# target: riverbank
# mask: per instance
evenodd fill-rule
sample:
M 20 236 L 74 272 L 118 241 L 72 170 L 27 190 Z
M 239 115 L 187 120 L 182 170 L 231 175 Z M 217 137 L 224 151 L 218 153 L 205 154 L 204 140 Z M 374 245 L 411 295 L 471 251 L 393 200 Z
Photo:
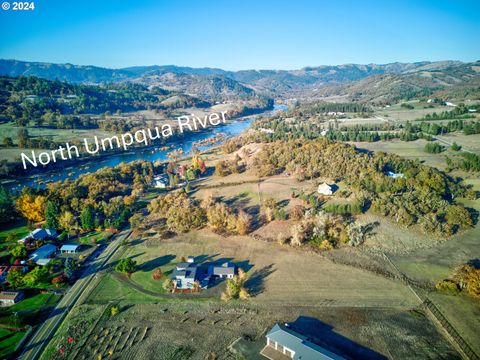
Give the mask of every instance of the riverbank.
M 168 155 L 170 151 L 175 150 L 186 156 L 191 152 L 192 147 L 196 147 L 196 143 L 208 142 L 209 139 L 217 137 L 222 133 L 222 141 L 226 140 L 241 134 L 251 125 L 257 116 L 264 116 L 270 114 L 274 111 L 282 111 L 286 109 L 286 105 L 275 105 L 273 110 L 269 110 L 252 116 L 246 116 L 230 120 L 224 125 L 216 127 L 210 127 L 199 131 L 185 132 L 179 136 L 175 134 L 165 142 L 159 143 L 153 143 L 147 146 L 136 147 L 126 151 L 111 151 L 103 153 L 99 155 L 62 161 L 61 163 L 52 164 L 48 169 L 44 169 L 32 170 L 28 176 L 17 176 L 14 178 L 8 178 L 2 179 L 1 184 L 8 188 L 11 192 L 19 192 L 25 186 L 40 188 L 44 188 L 50 183 L 69 179 L 73 180 L 82 174 L 96 171 L 102 168 L 115 166 L 123 162 L 126 163 L 138 160 L 159 161 L 164 161 L 168 159 Z M 200 146 L 200 150 L 207 150 L 219 145 L 219 143 L 204 146 Z M 164 148 L 168 145 L 168 149 Z

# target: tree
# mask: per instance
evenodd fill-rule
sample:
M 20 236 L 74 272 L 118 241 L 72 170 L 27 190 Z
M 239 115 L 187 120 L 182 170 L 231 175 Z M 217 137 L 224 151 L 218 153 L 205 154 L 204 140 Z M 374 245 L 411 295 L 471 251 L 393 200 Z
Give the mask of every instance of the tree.
M 8 272 L 8 274 L 6 278 L 7 281 L 13 289 L 17 289 L 23 285 L 23 282 L 24 274 L 22 270 L 18 268 L 14 268 Z
M 45 196 L 40 195 L 36 195 L 30 192 L 28 188 L 24 187 L 21 194 L 18 198 L 16 202 L 16 207 L 19 213 L 27 219 L 34 222 L 44 221 L 44 216 Z
M 57 204 L 58 203 L 56 203 L 52 201 L 48 201 L 45 208 L 45 213 L 46 227 L 49 229 L 58 229 L 60 225 L 59 222 L 60 210 Z
M 157 280 L 156 281 L 160 280 L 163 276 L 163 275 L 162 271 L 160 267 L 157 268 L 153 271 L 152 276 L 153 280 Z
M 15 258 L 25 258 L 27 255 L 27 250 L 24 244 L 19 244 L 15 246 L 10 250 L 10 254 Z
M 226 287 L 226 291 L 222 293 L 221 298 L 222 300 L 227 301 L 238 298 L 242 299 L 246 299 L 250 296 L 247 289 L 244 287 L 247 277 L 246 273 L 241 269 L 239 269 L 238 274 L 231 279 L 227 279 Z
M 3 143 L 5 147 L 13 147 L 14 145 L 13 141 L 11 137 L 6 137 L 3 139 Z
M 459 205 L 452 205 L 448 207 L 446 213 L 445 218 L 448 224 L 460 226 L 458 227 L 462 228 L 468 228 L 473 226 L 473 220 L 471 215 L 468 210 L 463 207 Z
M 84 230 L 92 230 L 94 227 L 95 223 L 93 210 L 91 206 L 87 206 L 85 207 L 84 207 L 80 215 L 80 219 L 82 228 Z
M 18 142 L 18 146 L 21 148 L 26 148 L 28 144 L 29 137 L 28 130 L 23 128 L 22 128 L 18 130 L 17 134 Z
M 295 205 L 292 209 L 289 214 L 289 218 L 292 220 L 302 220 L 305 212 L 305 207 L 301 205 Z
M 119 307 L 117 306 L 112 306 L 110 310 L 111 317 L 112 316 L 116 316 L 120 311 Z
M 5 187 L 1 186 L 0 187 L 0 223 L 7 222 L 13 218 L 14 216 L 14 208 L 13 204 L 14 204 L 12 197 L 10 193 Z
M 162 285 L 162 287 L 167 291 L 172 292 L 174 288 L 174 283 L 171 278 L 166 278 Z
M 24 281 L 24 285 L 31 288 L 36 287 L 41 284 L 44 283 L 48 280 L 48 269 L 45 267 L 37 267 L 33 269 L 33 270 L 26 274 L 23 280 Z
M 70 211 L 66 211 L 60 216 L 59 221 L 59 225 L 69 234 L 74 230 L 78 229 L 78 224 L 76 219 L 74 215 Z
M 76 266 L 75 261 L 71 258 L 70 257 L 65 260 L 64 269 L 64 274 L 68 279 L 72 279 L 74 276 L 76 270 Z
M 451 146 L 451 150 L 456 151 L 460 151 L 462 147 L 455 142 L 453 142 Z
M 237 216 L 236 221 L 236 232 L 240 235 L 245 235 L 250 231 L 251 225 L 251 218 L 246 212 L 242 211 L 240 211 Z
M 57 288 L 63 287 L 67 282 L 66 276 L 62 274 L 53 278 L 51 282 L 53 286 L 54 285 Z
M 120 262 L 116 265 L 115 270 L 118 272 L 129 274 L 134 273 L 137 269 L 136 261 L 135 261 L 130 258 L 126 258 L 119 261 Z

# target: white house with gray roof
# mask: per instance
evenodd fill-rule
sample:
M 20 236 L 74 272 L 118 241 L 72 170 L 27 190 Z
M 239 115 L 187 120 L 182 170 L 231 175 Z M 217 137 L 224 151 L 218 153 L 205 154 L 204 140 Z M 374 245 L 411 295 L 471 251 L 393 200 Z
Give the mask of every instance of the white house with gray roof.
M 310 341 L 307 337 L 296 332 L 287 325 L 275 324 L 273 328 L 266 334 L 267 342 L 266 346 L 262 349 L 261 354 L 265 357 L 272 360 L 283 359 L 306 360 L 345 360 L 344 358 Z
M 231 279 L 234 277 L 236 268 L 235 265 L 229 262 L 226 262 L 220 265 L 213 265 L 209 266 L 208 272 L 210 276 L 215 276 L 221 278 L 226 278 Z
M 26 239 L 31 238 L 35 240 L 42 240 L 48 238 L 52 238 L 56 237 L 57 233 L 56 230 L 52 229 L 47 229 L 39 228 L 41 229 L 36 229 L 31 232 L 30 234 L 19 240 L 18 239 L 18 243 L 24 243 Z
M 197 265 L 193 262 L 182 262 L 178 263 L 172 273 L 172 279 L 176 288 L 181 289 L 193 289 L 197 278 Z

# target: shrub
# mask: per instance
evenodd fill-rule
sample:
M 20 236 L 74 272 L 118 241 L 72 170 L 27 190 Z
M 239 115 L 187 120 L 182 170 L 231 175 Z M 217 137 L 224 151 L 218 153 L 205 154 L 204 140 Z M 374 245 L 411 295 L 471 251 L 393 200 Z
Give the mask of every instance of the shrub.
M 435 286 L 435 288 L 440 291 L 453 295 L 457 295 L 460 291 L 460 290 L 457 284 L 452 280 L 448 279 L 438 282 Z
M 174 284 L 172 280 L 173 279 L 167 278 L 162 285 L 163 289 L 168 290 L 166 291 L 172 292 L 174 288 Z
M 327 240 L 323 240 L 320 244 L 319 247 L 321 250 L 325 250 L 326 251 L 331 250 L 333 249 L 333 245 Z
M 437 143 L 427 143 L 424 148 L 424 151 L 428 153 L 441 153 L 443 150 L 444 152 L 444 147 Z
M 157 268 L 153 271 L 152 276 L 153 280 L 157 280 L 156 281 L 160 280 L 163 276 L 163 274 L 160 267 Z
M 110 310 L 110 315 L 112 316 L 116 316 L 120 311 L 119 307 L 117 306 L 112 306 Z
M 133 273 L 137 270 L 136 261 L 135 261 L 130 258 L 126 258 L 119 261 L 120 262 L 116 265 L 115 270 L 118 272 L 129 274 Z
M 304 214 L 305 210 L 305 207 L 301 205 L 296 205 L 291 210 L 289 214 L 289 218 L 292 220 L 299 220 L 303 219 Z

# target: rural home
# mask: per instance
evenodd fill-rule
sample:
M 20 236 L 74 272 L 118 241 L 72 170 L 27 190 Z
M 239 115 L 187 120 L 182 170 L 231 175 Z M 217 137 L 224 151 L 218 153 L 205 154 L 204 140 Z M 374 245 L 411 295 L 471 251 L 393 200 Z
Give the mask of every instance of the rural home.
M 18 243 L 24 243 L 26 239 L 31 238 L 35 240 L 42 240 L 48 238 L 52 238 L 56 237 L 57 233 L 56 230 L 52 229 L 46 229 L 40 228 L 42 229 L 37 229 L 33 230 L 30 234 L 19 240 L 18 239 Z
M 388 171 L 387 174 L 388 177 L 395 178 L 405 178 L 404 174 L 402 173 L 397 173 L 390 171 Z
M 216 277 L 221 279 L 226 278 L 231 279 L 235 276 L 236 266 L 228 261 L 221 264 L 210 263 L 198 265 L 195 261 L 195 257 L 189 256 L 186 262 L 179 262 L 172 273 L 171 277 L 177 289 L 193 289 L 195 286 L 195 282 L 198 281 L 202 288 L 206 288 L 211 278 Z
M 155 176 L 153 179 L 152 186 L 154 186 L 156 188 L 160 188 L 164 189 L 168 186 L 169 182 L 169 178 L 168 175 L 164 174 L 163 174 L 159 176 Z
M 197 265 L 193 262 L 182 262 L 178 263 L 172 273 L 172 279 L 176 288 L 181 289 L 193 289 L 195 285 L 195 280 L 197 280 Z
M 307 337 L 296 332 L 289 328 L 288 324 L 283 325 L 275 324 L 273 328 L 266 334 L 267 343 L 260 354 L 269 359 L 282 359 L 286 357 L 297 360 L 344 360 L 344 358 L 338 355 L 333 353 L 322 347 L 309 341 Z
M 326 183 L 321 183 L 323 184 L 318 185 L 317 191 L 319 194 L 326 195 L 332 195 L 334 192 L 334 186 Z
M 0 306 L 11 306 L 17 303 L 23 299 L 24 295 L 22 291 L 4 291 L 0 292 Z
M 72 254 L 77 252 L 80 247 L 80 245 L 76 244 L 64 244 L 60 249 L 60 251 L 63 255 L 63 253 Z
M 235 265 L 232 264 L 228 262 L 226 262 L 219 266 L 213 265 L 209 266 L 208 270 L 208 274 L 211 276 L 215 276 L 221 278 L 226 278 L 231 279 L 234 277 L 235 273 Z
M 37 249 L 36 251 L 29 256 L 29 260 L 33 261 L 38 265 L 45 265 L 49 262 L 51 257 L 55 254 L 57 250 L 56 246 L 55 246 L 51 244 L 46 244 Z

